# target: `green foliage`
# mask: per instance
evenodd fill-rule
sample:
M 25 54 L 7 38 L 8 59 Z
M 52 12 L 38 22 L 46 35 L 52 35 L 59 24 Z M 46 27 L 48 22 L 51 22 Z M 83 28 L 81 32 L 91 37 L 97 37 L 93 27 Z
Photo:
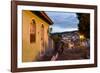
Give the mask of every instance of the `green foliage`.
M 79 28 L 79 32 L 85 36 L 86 38 L 90 38 L 90 14 L 88 13 L 77 13 L 79 21 L 78 28 Z

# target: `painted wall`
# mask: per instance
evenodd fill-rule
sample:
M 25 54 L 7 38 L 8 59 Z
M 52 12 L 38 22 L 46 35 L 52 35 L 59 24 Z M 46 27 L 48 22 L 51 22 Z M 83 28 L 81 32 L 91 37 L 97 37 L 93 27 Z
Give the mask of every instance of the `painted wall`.
M 27 10 L 23 10 L 23 26 L 22 24 L 23 28 L 23 32 L 22 30 L 23 36 L 23 49 L 22 47 L 23 53 L 22 52 L 23 56 L 22 58 L 23 62 L 29 62 L 37 60 L 36 59 L 36 58 L 43 49 L 41 44 L 42 42 L 41 41 L 41 37 L 43 37 L 43 35 L 41 35 L 41 32 L 44 32 L 44 42 L 45 46 L 48 46 L 48 35 L 47 31 L 49 26 L 50 25 L 43 20 L 31 12 Z M 32 43 L 30 43 L 30 24 L 32 20 L 33 19 L 34 19 L 36 23 L 36 41 Z M 41 31 L 42 25 L 44 26 L 44 31 Z M 45 50 L 45 47 L 44 48 Z

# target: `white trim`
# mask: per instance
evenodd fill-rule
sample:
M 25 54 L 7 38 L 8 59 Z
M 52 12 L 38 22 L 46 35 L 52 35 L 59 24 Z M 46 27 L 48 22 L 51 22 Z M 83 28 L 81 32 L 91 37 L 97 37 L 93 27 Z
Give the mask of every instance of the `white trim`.
M 26 6 L 20 5 L 17 7 L 18 11 L 17 13 L 18 15 L 17 21 L 18 19 L 17 23 L 18 22 L 17 26 L 18 25 L 17 31 L 18 37 L 17 35 L 18 40 L 17 44 L 18 48 L 17 55 L 18 53 L 17 60 L 18 68 L 34 67 L 39 67 L 48 66 L 52 66 L 67 65 L 71 65 L 86 64 L 93 64 L 94 62 L 94 37 L 90 37 L 90 42 L 91 40 L 90 47 L 91 47 L 90 54 L 90 59 L 86 60 L 75 60 L 61 61 L 55 61 L 57 62 L 53 61 L 39 62 L 30 62 L 22 63 L 22 10 L 33 10 L 42 11 L 40 10 L 45 11 L 55 11 L 70 12 L 85 13 L 90 13 L 90 22 L 91 26 L 89 27 L 91 27 L 90 32 L 90 36 L 94 36 L 94 10 L 90 9 L 81 9 L 77 8 L 79 9 L 75 8 L 64 8 L 50 7 L 46 7 L 32 6 Z

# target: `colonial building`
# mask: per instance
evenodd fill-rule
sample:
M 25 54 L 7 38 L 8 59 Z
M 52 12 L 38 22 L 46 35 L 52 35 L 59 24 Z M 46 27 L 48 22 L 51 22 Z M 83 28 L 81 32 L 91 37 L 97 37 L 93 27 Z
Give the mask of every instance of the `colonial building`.
M 22 61 L 25 62 L 30 62 L 35 61 L 38 55 L 41 55 L 42 52 L 46 52 L 45 51 L 48 47 L 49 39 L 48 41 L 49 37 L 48 34 L 49 26 L 53 24 L 52 20 L 47 16 L 45 12 L 41 11 L 35 11 L 23 10 L 22 13 L 22 27 L 23 25 L 22 32 L 22 43 L 23 41 L 22 48 Z

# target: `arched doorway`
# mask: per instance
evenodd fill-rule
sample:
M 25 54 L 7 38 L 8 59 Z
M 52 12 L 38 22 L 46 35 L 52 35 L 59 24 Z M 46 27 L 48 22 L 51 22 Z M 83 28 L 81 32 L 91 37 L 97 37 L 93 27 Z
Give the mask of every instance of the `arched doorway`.
M 41 30 L 41 55 L 43 55 L 45 51 L 45 47 L 44 36 L 44 25 L 42 23 Z

